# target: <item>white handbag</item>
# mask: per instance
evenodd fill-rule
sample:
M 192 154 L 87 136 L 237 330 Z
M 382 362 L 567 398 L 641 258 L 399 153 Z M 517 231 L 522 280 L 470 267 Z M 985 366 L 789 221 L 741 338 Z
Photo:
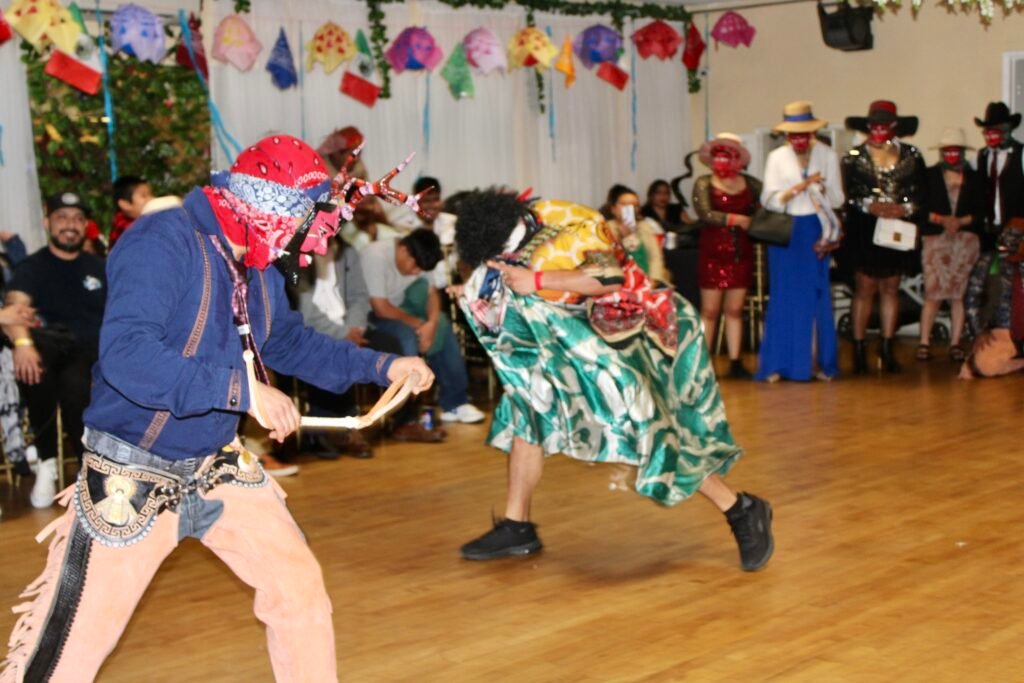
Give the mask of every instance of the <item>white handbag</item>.
M 885 218 L 878 218 L 874 229 L 873 243 L 878 246 L 901 251 L 910 251 L 916 248 L 918 226 L 916 224 L 897 219 Z

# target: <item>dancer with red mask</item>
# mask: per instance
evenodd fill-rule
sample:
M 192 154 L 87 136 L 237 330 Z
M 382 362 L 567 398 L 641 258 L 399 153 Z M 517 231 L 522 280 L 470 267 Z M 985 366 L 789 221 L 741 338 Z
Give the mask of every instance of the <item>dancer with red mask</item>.
M 182 207 L 145 215 L 125 234 L 107 264 L 110 294 L 101 332 L 100 358 L 93 371 L 92 403 L 84 415 L 86 451 L 78 483 L 59 496 L 69 510 L 36 538 L 53 536 L 44 573 L 25 590 L 0 681 L 91 681 L 115 645 L 162 560 L 187 536 L 198 539 L 222 559 L 240 579 L 255 589 L 255 614 L 267 626 L 267 643 L 276 681 L 332 681 L 337 679 L 331 609 L 320 567 L 284 503 L 285 494 L 235 436 L 240 415 L 249 412 L 279 441 L 295 430 L 301 418 L 289 397 L 266 384 L 266 366 L 337 393 L 354 383 L 388 384 L 415 372 L 422 378 L 415 391 L 428 389 L 433 377 L 423 360 L 382 354 L 312 332 L 288 305 L 283 283 L 325 249 L 342 216 L 349 219 L 358 197 L 374 194 L 415 206 L 416 200 L 389 189 L 390 174 L 377 184 L 355 183 L 340 173 L 333 186 L 320 157 L 302 141 L 283 135 L 266 138 L 243 152 L 228 173 L 215 174 L 209 187 L 193 189 Z M 248 381 L 242 350 L 254 357 L 255 375 L 262 381 Z M 326 201 L 355 192 L 357 199 L 339 206 Z
M 782 379 L 804 381 L 814 379 L 829 380 L 838 373 L 836 333 L 833 321 L 829 273 L 831 264 L 830 253 L 838 243 L 839 223 L 834 211 L 842 205 L 844 198 L 838 158 L 830 146 L 815 139 L 814 133 L 828 124 L 814 116 L 810 101 L 797 101 L 784 106 L 783 121 L 774 129 L 786 136 L 786 144 L 772 151 L 767 159 L 761 200 L 768 209 L 794 216 L 792 233 L 788 245 L 768 245 L 769 300 L 757 379 L 772 382 Z
M 867 134 L 867 141 L 851 150 L 844 156 L 841 165 L 847 202 L 846 236 L 837 257 L 848 264 L 855 273 L 855 292 L 853 304 L 854 370 L 856 374 L 866 374 L 868 370 L 865 341 L 866 332 L 876 294 L 880 300 L 881 339 L 880 364 L 884 371 L 892 373 L 901 371 L 893 346 L 898 320 L 900 279 L 915 271 L 920 262 L 917 247 L 921 225 L 926 221 L 925 201 L 927 186 L 924 161 L 917 148 L 899 139 L 917 131 L 918 118 L 898 116 L 896 104 L 881 100 L 871 103 L 867 117 L 847 117 L 846 127 Z
M 977 165 L 986 194 L 986 223 L 981 238 L 981 253 L 990 255 L 994 252 L 1003 228 L 1014 218 L 1024 218 L 1024 146 L 1012 137 L 1012 133 L 1020 124 L 1023 116 L 1019 113 L 1011 114 L 1007 105 L 1002 102 L 990 102 L 986 108 L 984 118 L 975 118 L 975 124 L 982 130 L 986 146 L 978 152 Z
M 931 358 L 930 337 L 940 304 L 949 300 L 951 315 L 949 358 L 954 362 L 962 362 L 967 354 L 960 344 L 965 321 L 965 294 L 971 270 L 979 256 L 979 234 L 983 231 L 985 210 L 983 185 L 978 174 L 966 161 L 965 154 L 968 147 L 963 130 L 959 128 L 946 128 L 936 146 L 941 156 L 940 162 L 927 169 L 927 201 L 928 221 L 923 230 L 922 262 L 925 284 L 925 299 L 922 309 L 920 328 L 920 342 L 916 355 L 917 360 L 926 361 Z
M 708 344 L 712 349 L 715 342 L 718 321 L 724 307 L 725 319 L 725 333 L 730 364 L 729 377 L 736 379 L 749 379 L 753 376 L 744 366 L 740 358 L 742 339 L 742 311 L 747 292 L 753 281 L 753 246 L 747 234 L 753 214 L 759 204 L 761 182 L 742 172 L 750 162 L 750 154 L 736 135 L 723 133 L 703 144 L 697 156 L 713 173 L 697 178 L 693 190 L 693 204 L 699 219 L 704 222 L 698 241 L 698 283 L 701 294 L 701 315 Z

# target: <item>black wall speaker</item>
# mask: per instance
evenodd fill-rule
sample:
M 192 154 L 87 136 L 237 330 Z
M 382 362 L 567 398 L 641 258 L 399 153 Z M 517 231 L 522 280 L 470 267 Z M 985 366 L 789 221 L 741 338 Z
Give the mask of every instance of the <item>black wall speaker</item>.
M 867 50 L 873 48 L 873 36 L 871 32 L 871 26 L 874 10 L 872 6 L 854 7 L 844 3 L 840 4 L 837 10 L 830 13 L 826 11 L 824 3 L 819 2 L 817 6 L 823 41 L 829 47 L 845 51 Z

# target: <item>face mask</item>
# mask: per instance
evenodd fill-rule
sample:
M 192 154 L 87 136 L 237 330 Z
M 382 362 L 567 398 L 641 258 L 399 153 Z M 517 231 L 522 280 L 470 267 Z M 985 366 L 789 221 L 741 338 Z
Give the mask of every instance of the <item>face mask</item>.
M 339 221 L 339 209 L 336 205 L 324 202 L 318 202 L 289 241 L 272 262 L 291 284 L 298 284 L 299 269 L 306 267 L 312 262 L 312 254 L 326 255 L 329 241 L 336 232 Z
M 983 134 L 988 147 L 992 149 L 998 149 L 1003 144 L 1004 134 L 1002 130 L 997 128 L 988 128 L 990 129 L 985 129 Z
M 963 150 L 958 147 L 949 147 L 941 149 L 941 153 L 945 164 L 951 167 L 957 167 L 963 162 Z
M 895 124 L 890 123 L 884 124 L 869 124 L 869 143 L 876 145 L 882 145 L 889 142 L 893 139 L 895 131 Z
M 787 135 L 787 139 L 794 152 L 800 154 L 804 153 L 809 149 L 811 142 L 811 135 L 808 133 L 792 133 Z
M 724 154 L 717 154 L 712 158 L 711 169 L 715 175 L 726 178 L 735 176 L 737 173 L 734 162 L 731 156 Z

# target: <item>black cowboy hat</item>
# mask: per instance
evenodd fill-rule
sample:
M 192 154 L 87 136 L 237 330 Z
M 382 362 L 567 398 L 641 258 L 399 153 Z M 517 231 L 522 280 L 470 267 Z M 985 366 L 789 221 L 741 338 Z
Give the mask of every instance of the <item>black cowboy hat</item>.
M 1005 103 L 999 101 L 989 103 L 986 108 L 984 119 L 974 118 L 976 125 L 982 128 L 990 128 L 1002 124 L 1009 123 L 1011 128 L 1014 129 L 1020 125 L 1022 117 L 1021 113 L 1011 114 L 1009 108 Z
M 919 120 L 914 116 L 903 117 L 898 115 L 897 108 L 894 102 L 883 100 L 878 100 L 871 103 L 867 117 L 846 117 L 845 124 L 847 128 L 865 133 L 869 133 L 868 124 L 897 122 L 895 137 L 904 137 L 913 135 L 917 131 Z

